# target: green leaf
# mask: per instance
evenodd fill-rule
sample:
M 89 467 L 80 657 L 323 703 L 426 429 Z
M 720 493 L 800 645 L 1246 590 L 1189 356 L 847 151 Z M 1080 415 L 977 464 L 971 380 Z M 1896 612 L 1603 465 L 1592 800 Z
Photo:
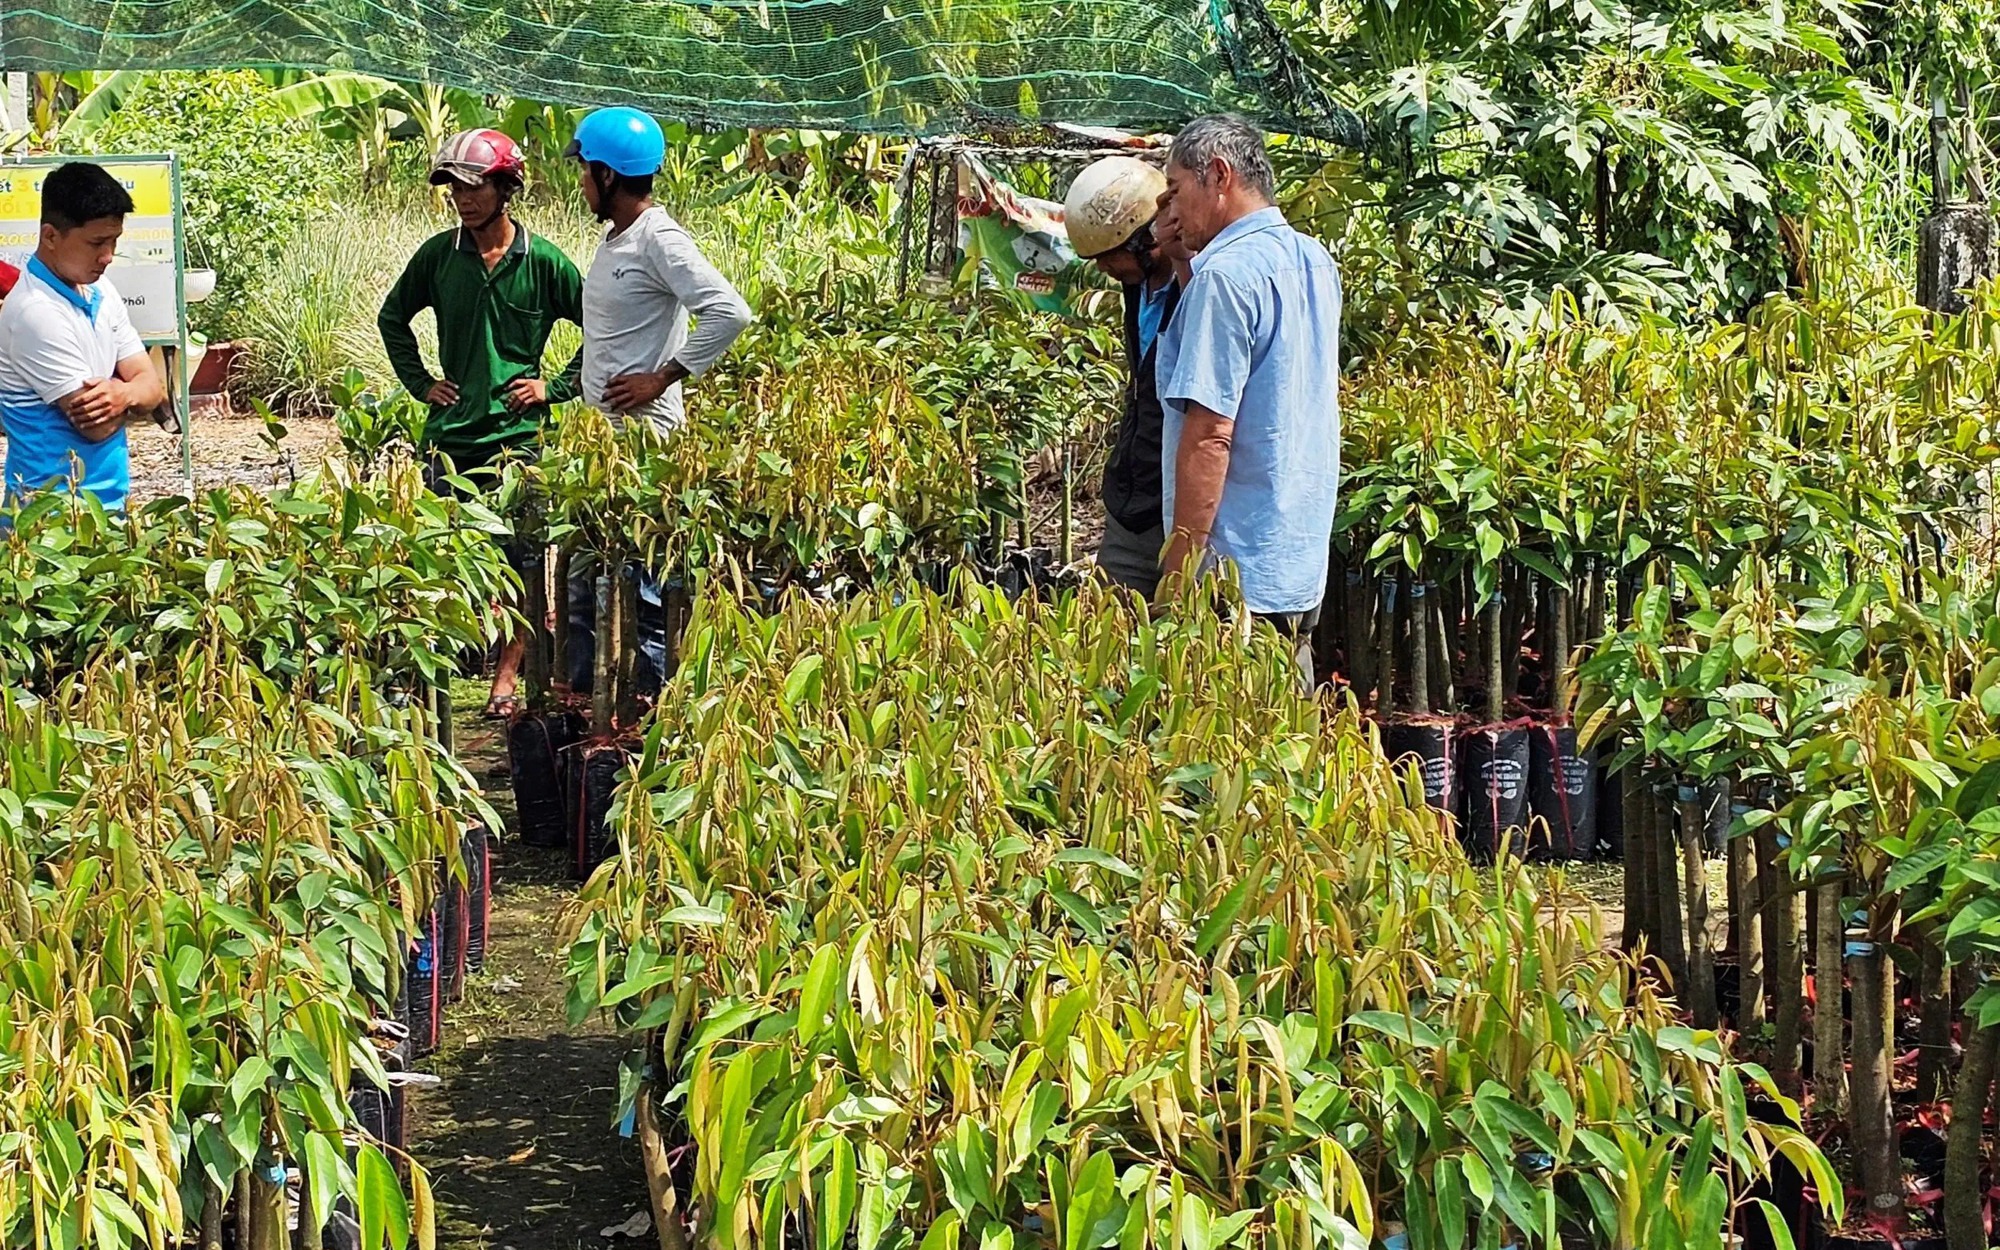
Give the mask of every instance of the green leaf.
M 1428 1025 L 1402 1014 L 1380 1011 L 1364 1011 L 1356 1013 L 1347 1020 L 1348 1025 L 1368 1029 L 1412 1045 L 1435 1049 L 1444 1046 L 1444 1039 Z
M 957 1211 L 946 1211 L 933 1223 L 922 1241 L 920 1250 L 957 1250 L 961 1236 L 961 1219 Z
M 304 1153 L 308 1182 L 308 1216 L 316 1227 L 324 1227 L 331 1215 L 335 1200 L 342 1191 L 352 1187 L 352 1177 L 342 1151 L 327 1134 L 312 1131 L 305 1140 Z
M 1140 880 L 1140 872 L 1116 856 L 1093 847 L 1072 847 L 1059 852 L 1051 861 L 1058 864 L 1080 863 L 1104 869 L 1120 876 L 1133 880 Z
M 1241 912 L 1247 899 L 1252 882 L 1251 878 L 1245 876 L 1226 894 L 1217 908 L 1203 924 L 1198 932 L 1195 945 L 1197 954 L 1206 957 L 1217 945 Z
M 845 1243 L 847 1230 L 857 1204 L 856 1158 L 853 1145 L 845 1135 L 835 1137 L 828 1168 L 818 1179 L 820 1190 L 817 1226 L 819 1247 L 839 1247 Z
M 843 953 L 837 943 L 827 943 L 816 951 L 805 977 L 799 1002 L 798 1029 L 802 1039 L 809 1041 L 821 1032 L 842 983 Z
M 1796 1250 L 1791 1233 L 1788 1221 L 1773 1203 L 1761 1198 L 1753 1200 L 1764 1218 L 1775 1250 Z
M 823 689 L 824 656 L 815 653 L 802 656 L 794 665 L 786 679 L 784 687 L 784 697 L 787 704 L 795 708 L 805 704 L 816 704 L 820 701 Z
M 405 1198 L 392 1165 L 376 1146 L 364 1143 L 357 1151 L 356 1178 L 356 1208 L 362 1231 L 362 1250 L 379 1250 L 385 1240 L 395 1250 L 405 1250 L 409 1239 L 409 1214 Z

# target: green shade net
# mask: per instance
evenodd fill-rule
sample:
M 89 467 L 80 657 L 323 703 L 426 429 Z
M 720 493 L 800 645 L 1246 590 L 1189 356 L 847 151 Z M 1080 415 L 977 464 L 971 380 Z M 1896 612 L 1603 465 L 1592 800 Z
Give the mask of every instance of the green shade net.
M 0 0 L 0 65 L 23 70 L 190 69 L 237 67 L 345 70 L 567 104 L 627 104 L 694 124 L 799 127 L 923 135 L 991 130 L 1030 122 L 1160 129 L 1206 112 L 1240 109 L 1275 129 L 1352 143 L 1358 136 L 1354 118 L 1315 91 L 1259 0 L 717 0 L 711 3 L 652 0 L 344 0 L 330 4 L 264 0 Z

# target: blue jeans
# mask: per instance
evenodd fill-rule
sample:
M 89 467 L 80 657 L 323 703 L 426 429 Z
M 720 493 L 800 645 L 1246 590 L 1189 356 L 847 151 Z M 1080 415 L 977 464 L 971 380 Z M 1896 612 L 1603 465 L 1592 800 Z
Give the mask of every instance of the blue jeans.
M 570 624 L 568 646 L 570 688 L 574 693 L 585 694 L 591 692 L 595 657 L 595 583 L 599 561 L 594 553 L 576 552 L 570 560 L 567 591 Z M 640 654 L 636 675 L 639 693 L 649 697 L 659 691 L 667 665 L 666 621 L 662 603 L 662 583 L 647 570 L 635 562 L 626 564 L 623 575 L 636 580 L 639 593 L 637 619 Z

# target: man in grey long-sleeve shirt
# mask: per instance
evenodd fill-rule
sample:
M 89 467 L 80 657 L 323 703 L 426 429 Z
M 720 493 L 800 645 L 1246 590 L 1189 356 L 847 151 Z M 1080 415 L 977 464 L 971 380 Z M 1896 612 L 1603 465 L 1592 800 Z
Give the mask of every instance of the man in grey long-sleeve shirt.
M 733 285 L 705 259 L 688 233 L 652 200 L 652 180 L 664 160 L 664 137 L 656 122 L 635 109 L 617 108 L 596 111 L 581 122 L 568 153 L 580 162 L 583 197 L 607 230 L 583 282 L 582 397 L 616 419 L 642 415 L 664 434 L 685 421 L 681 383 L 703 375 L 754 320 L 751 310 Z M 591 571 L 580 561 L 573 565 L 569 589 L 571 628 L 571 688 L 579 692 L 590 688 L 595 610 Z M 655 680 L 666 676 L 666 622 L 660 586 L 642 571 L 640 578 L 640 643 Z
M 571 151 L 583 163 L 582 188 L 586 201 L 607 230 L 583 283 L 584 338 L 582 384 L 585 399 L 615 416 L 644 415 L 665 432 L 685 419 L 680 383 L 702 375 L 755 319 L 740 293 L 701 253 L 688 233 L 651 199 L 651 182 L 660 162 L 653 143 L 659 127 L 636 110 L 611 109 L 592 115 L 581 125 Z

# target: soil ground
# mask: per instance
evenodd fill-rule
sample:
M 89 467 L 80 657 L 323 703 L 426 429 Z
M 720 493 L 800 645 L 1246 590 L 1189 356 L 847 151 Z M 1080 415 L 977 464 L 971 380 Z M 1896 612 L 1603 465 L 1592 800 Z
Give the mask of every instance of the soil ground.
M 267 490 L 317 468 L 339 440 L 331 421 L 320 416 L 288 419 L 286 437 L 276 449 L 267 441 L 265 424 L 255 416 L 197 417 L 193 425 L 194 488 L 199 492 L 239 484 Z M 189 493 L 180 437 L 150 423 L 128 426 L 127 435 L 131 461 L 132 501 L 135 506 L 160 497 Z M 5 448 L 5 436 L 0 434 L 0 450 Z
M 599 1018 L 571 1027 L 565 1014 L 560 914 L 576 890 L 563 852 L 524 847 L 516 836 L 512 795 L 505 779 L 488 772 L 505 761 L 505 741 L 496 724 L 479 717 L 487 694 L 484 680 L 467 680 L 453 687 L 457 752 L 510 827 L 495 846 L 491 925 L 485 969 L 467 980 L 465 998 L 447 1013 L 442 1048 L 422 1066 L 441 1077 L 441 1085 L 413 1096 L 408 1149 L 431 1170 L 440 1211 L 438 1245 L 459 1250 L 570 1250 L 611 1245 L 600 1233 L 646 1209 L 648 1198 L 635 1147 L 611 1122 L 622 1043 Z

